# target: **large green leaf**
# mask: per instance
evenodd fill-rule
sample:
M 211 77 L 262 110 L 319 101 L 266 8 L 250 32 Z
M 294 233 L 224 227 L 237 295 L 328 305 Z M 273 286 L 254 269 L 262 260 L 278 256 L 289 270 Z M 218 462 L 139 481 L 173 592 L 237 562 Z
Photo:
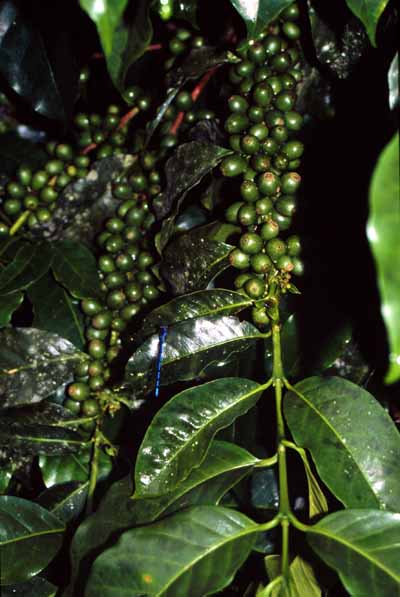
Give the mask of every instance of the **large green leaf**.
M 51 265 L 52 255 L 47 243 L 39 243 L 32 245 L 29 243 L 24 243 L 20 248 L 12 262 L 7 265 L 0 273 L 0 294 L 3 295 L 20 291 L 28 287 L 45 274 Z
M 61 456 L 45 453 L 40 455 L 39 460 L 39 464 L 45 485 L 49 488 L 55 485 L 75 481 L 84 482 L 89 480 L 91 456 L 91 447 L 87 445 L 82 445 L 79 453 L 70 454 Z M 110 473 L 112 466 L 111 458 L 100 450 L 97 464 L 98 468 L 98 480 L 103 479 Z
M 214 277 L 230 266 L 228 256 L 233 248 L 230 244 L 209 237 L 209 225 L 191 230 L 187 233 L 181 235 L 169 244 L 164 252 L 161 267 L 162 276 L 168 282 L 174 295 L 179 295 L 197 290 L 205 289 Z
M 8 417 L 2 417 L 0 420 L 0 446 L 23 449 L 27 453 L 31 454 L 46 453 L 44 454 L 58 455 L 73 452 L 82 449 L 85 445 L 79 434 L 69 429 L 55 426 L 35 425 L 21 424 L 12 420 Z
M 14 328 L 0 330 L 0 408 L 5 408 L 39 402 L 54 392 L 61 386 L 71 380 L 75 365 L 86 356 L 77 350 L 69 341 L 54 334 L 33 328 Z
M 171 597 L 200 597 L 217 592 L 229 584 L 236 571 L 248 557 L 254 542 L 257 525 L 244 515 L 226 508 L 207 506 L 198 506 L 174 515 L 155 524 L 125 532 L 116 545 L 99 556 L 94 563 L 85 595 L 87 597 L 96 597 L 100 594 L 106 597 L 149 595 Z
M 393 597 L 400 595 L 400 550 L 399 546 L 400 528 L 400 515 L 376 510 L 361 509 L 363 510 L 346 510 L 329 515 L 308 530 L 307 539 L 316 553 L 330 566 L 336 570 L 349 594 L 355 597 Z
M 219 363 L 227 363 L 233 360 L 250 347 L 263 336 L 253 325 L 245 321 L 241 321 L 235 317 L 219 316 L 199 318 L 182 322 L 170 327 L 164 345 L 160 384 L 166 385 L 179 381 L 187 381 L 207 372 L 207 368 Z M 159 335 L 155 334 L 146 340 L 135 352 L 127 363 L 125 374 L 125 382 L 136 394 L 148 392 L 154 388 L 155 380 L 154 366 L 158 355 Z
M 288 392 L 284 399 L 284 412 L 292 434 L 297 444 L 310 450 L 320 477 L 336 497 L 342 501 L 346 507 L 377 508 L 400 511 L 400 477 L 398 473 L 398 464 L 400 460 L 400 438 L 391 418 L 375 399 L 366 391 L 351 382 L 337 377 L 327 378 L 311 377 L 296 384 L 295 391 Z
M 280 12 L 292 3 L 291 0 L 231 0 L 232 5 L 233 5 L 245 22 L 247 29 L 247 34 L 249 38 L 253 38 L 259 35 L 272 21 L 276 19 Z
M 73 481 L 61 484 L 55 485 L 45 490 L 38 496 L 37 501 L 42 507 L 51 512 L 60 520 L 67 524 L 78 517 L 82 512 L 85 506 L 89 484 L 88 480 L 84 482 Z
M 44 569 L 57 553 L 61 545 L 64 526 L 55 516 L 37 504 L 27 500 L 12 496 L 0 496 L 0 551 L 1 557 L 0 584 L 7 585 L 26 581 Z
M 224 378 L 185 390 L 176 395 L 159 410 L 148 428 L 138 453 L 135 470 L 135 497 L 142 497 L 163 495 L 171 491 L 188 476 L 192 469 L 198 466 L 206 456 L 211 441 L 217 432 L 231 424 L 235 419 L 249 410 L 257 401 L 261 394 L 259 384 L 250 380 L 237 378 Z
M 81 7 L 85 10 L 96 25 L 103 48 L 106 55 L 107 56 L 111 54 L 113 45 L 113 40 L 116 28 L 121 22 L 123 13 L 128 3 L 128 0 L 105 0 L 100 2 L 97 0 L 80 0 Z
M 150 6 L 149 0 L 137 0 L 133 3 L 130 3 L 122 18 L 119 22 L 116 28 L 113 36 L 111 52 L 105 52 L 108 70 L 111 78 L 114 84 L 119 91 L 123 94 L 127 74 L 130 67 L 144 52 L 151 41 L 153 33 L 152 25 L 149 12 Z
M 115 537 L 126 529 L 156 520 L 161 517 L 187 507 L 197 505 L 217 505 L 228 490 L 249 473 L 258 460 L 240 447 L 226 442 L 213 441 L 205 459 L 200 466 L 192 471 L 185 481 L 180 484 L 175 491 L 159 498 L 130 499 L 134 486 L 130 476 L 115 482 L 101 502 L 95 514 L 86 520 L 79 526 L 72 543 L 72 557 L 73 575 L 75 579 L 79 568 L 87 564 L 91 555 L 99 553 L 101 546 L 110 545 L 111 537 Z M 81 568 L 79 576 L 85 576 L 84 572 Z
M 82 349 L 85 343 L 83 318 L 82 313 L 74 303 L 72 298 L 66 290 L 54 280 L 50 273 L 48 273 L 33 284 L 28 290 L 28 296 L 33 305 L 34 315 L 33 326 L 43 330 L 55 333 L 65 338 L 74 344 L 77 348 Z
M 161 325 L 168 326 L 192 319 L 220 315 L 230 315 L 239 312 L 252 304 L 252 301 L 247 297 L 237 292 L 223 289 L 211 289 L 209 290 L 199 291 L 177 297 L 155 309 L 146 316 L 141 324 L 139 332 L 140 337 L 144 338 L 152 334 L 157 333 Z
M 23 300 L 23 292 L 16 292 L 8 295 L 0 296 L 0 328 L 5 326 L 10 322 L 13 312 L 19 307 Z
M 383 151 L 375 168 L 370 187 L 370 214 L 367 229 L 367 234 L 376 263 L 377 267 L 378 282 L 381 296 L 381 312 L 387 328 L 389 343 L 389 369 L 386 375 L 386 383 L 392 383 L 400 379 L 400 270 L 397 265 L 400 261 L 400 242 L 398 232 L 400 228 L 400 192 L 399 169 L 399 134 L 397 133 Z
M 2 587 L 2 597 L 55 597 L 58 590 L 58 588 L 50 583 L 46 579 L 39 576 L 36 576 L 25 582 L 14 585 L 10 585 Z
M 258 460 L 242 448 L 231 443 L 213 440 L 206 456 L 200 466 L 194 468 L 187 478 L 179 484 L 174 491 L 158 498 L 149 499 L 145 498 L 133 499 L 133 505 L 132 512 L 135 516 L 136 524 L 150 522 L 164 514 L 168 514 L 192 505 L 217 505 L 225 493 L 251 470 Z
M 100 283 L 97 267 L 96 260 L 91 251 L 83 244 L 76 242 L 65 240 L 54 243 L 53 248 L 54 257 L 52 265 L 52 269 L 55 277 L 63 286 L 65 286 L 74 297 L 84 299 L 82 298 L 101 296 Z
M 376 46 L 376 31 L 379 20 L 389 0 L 346 0 L 347 5 L 356 16 L 361 20 L 364 25 L 372 45 Z

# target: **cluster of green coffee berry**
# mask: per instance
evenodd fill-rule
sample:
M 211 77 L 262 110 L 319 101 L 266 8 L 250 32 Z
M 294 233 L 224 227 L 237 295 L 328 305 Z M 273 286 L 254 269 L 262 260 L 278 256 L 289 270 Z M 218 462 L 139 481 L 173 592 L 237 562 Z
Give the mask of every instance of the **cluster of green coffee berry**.
M 114 155 L 122 154 L 128 142 L 127 138 L 129 130 L 128 124 L 121 124 L 122 115 L 120 106 L 113 104 L 108 107 L 105 117 L 102 117 L 98 114 L 92 114 L 80 113 L 75 116 L 75 124 L 80 132 L 78 136 L 77 143 L 83 152 L 93 149 L 96 159 L 100 159 Z M 137 86 L 132 86 L 127 89 L 124 96 L 131 109 L 136 108 L 138 112 L 143 112 L 148 110 L 151 104 L 151 99 L 149 95 L 145 94 L 141 88 Z
M 225 215 L 228 222 L 240 225 L 243 229 L 237 246 L 230 254 L 230 264 L 241 271 L 234 283 L 236 288 L 244 291 L 246 295 L 258 302 L 253 308 L 252 317 L 256 325 L 267 326 L 269 319 L 263 300 L 268 295 L 269 285 L 273 279 L 284 292 L 288 288 L 291 274 L 302 275 L 303 263 L 300 258 L 301 247 L 298 235 L 287 236 L 297 204 L 296 194 L 301 180 L 298 170 L 304 146 L 295 136 L 302 126 L 302 116 L 295 111 L 297 83 L 302 77 L 297 41 L 301 31 L 296 23 L 299 13 L 297 5 L 293 4 L 284 11 L 279 21 L 268 32 L 239 52 L 241 61 L 231 68 L 230 79 L 239 91 L 228 99 L 230 114 L 225 122 L 225 130 L 230 135 L 229 140 L 234 153 L 223 160 L 221 170 L 225 177 L 243 176 L 240 188 L 241 199 L 232 203 L 227 209 Z
M 84 363 L 80 363 L 75 372 L 75 381 L 67 388 L 68 398 L 63 404 L 75 413 L 86 415 L 98 414 L 100 406 L 97 398 L 106 385 L 110 372 L 110 364 L 118 355 L 121 345 L 121 333 L 125 330 L 128 323 L 150 302 L 160 297 L 159 282 L 151 269 L 155 262 L 148 232 L 154 221 L 154 216 L 150 210 L 149 199 L 160 191 L 158 172 L 155 168 L 155 154 L 145 151 L 140 153 L 135 170 L 127 177 L 114 184 L 112 193 L 119 203 L 114 216 L 106 220 L 103 231 L 99 234 L 97 241 L 100 251 L 98 267 L 105 300 L 88 299 L 82 300 L 81 307 L 86 317 L 85 330 L 88 358 Z
M 73 180 L 87 175 L 90 162 L 89 156 L 75 154 L 71 145 L 50 142 L 46 146 L 48 160 L 42 168 L 34 171 L 31 167 L 22 165 L 18 168 L 15 178 L 6 185 L 4 197 L 1 208 L 11 222 L 10 226 L 3 222 L 0 225 L 0 236 L 7 236 L 14 223 L 23 216 L 23 223 L 27 225 L 29 229 L 33 229 L 37 226 L 48 222 L 51 218 L 60 192 Z

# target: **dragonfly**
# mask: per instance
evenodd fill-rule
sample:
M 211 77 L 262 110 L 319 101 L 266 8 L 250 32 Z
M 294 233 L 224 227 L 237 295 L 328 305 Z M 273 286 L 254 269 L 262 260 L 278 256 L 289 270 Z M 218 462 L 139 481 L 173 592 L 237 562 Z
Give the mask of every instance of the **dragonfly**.
M 159 338 L 158 351 L 156 363 L 156 372 L 155 389 L 154 394 L 157 399 L 160 389 L 161 370 L 162 364 L 164 344 L 168 331 L 168 326 L 160 326 Z

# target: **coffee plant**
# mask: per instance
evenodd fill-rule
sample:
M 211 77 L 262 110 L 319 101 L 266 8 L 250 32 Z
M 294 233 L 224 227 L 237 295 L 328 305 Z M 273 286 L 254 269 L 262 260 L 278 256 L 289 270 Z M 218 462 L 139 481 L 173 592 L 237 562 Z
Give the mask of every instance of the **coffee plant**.
M 393 1 L 245 0 L 124 0 L 28 3 L 6 0 L 0 4 L 0 578 L 3 597 L 238 596 L 255 597 L 393 597 L 400 594 L 400 405 L 400 240 L 397 25 L 399 12 Z

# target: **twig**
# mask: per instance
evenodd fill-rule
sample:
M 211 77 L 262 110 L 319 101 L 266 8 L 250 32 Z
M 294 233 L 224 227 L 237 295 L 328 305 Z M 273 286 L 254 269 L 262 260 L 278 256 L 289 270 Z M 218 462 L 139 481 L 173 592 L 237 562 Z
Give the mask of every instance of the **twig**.
M 193 89 L 191 95 L 192 101 L 196 102 L 198 98 L 204 89 L 210 79 L 215 73 L 219 67 L 213 67 L 206 73 L 203 76 Z M 174 136 L 182 123 L 184 118 L 184 111 L 180 111 L 176 117 L 171 127 L 170 132 Z

